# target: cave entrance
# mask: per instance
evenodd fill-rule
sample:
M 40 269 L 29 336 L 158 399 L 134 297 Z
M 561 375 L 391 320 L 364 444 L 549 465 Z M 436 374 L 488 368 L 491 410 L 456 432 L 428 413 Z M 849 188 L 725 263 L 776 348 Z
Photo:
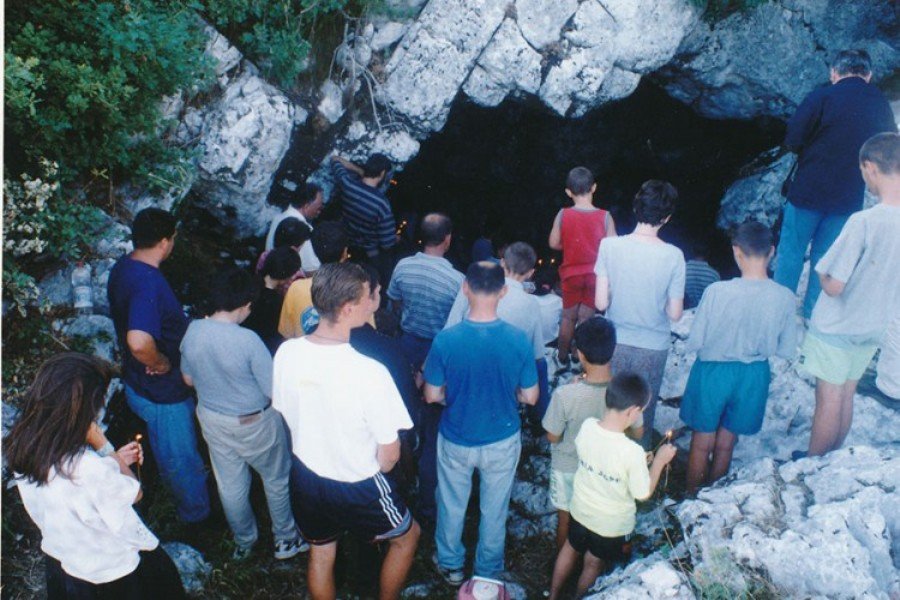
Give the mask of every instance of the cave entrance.
M 396 184 L 390 195 L 398 215 L 420 215 L 437 209 L 453 217 L 456 237 L 451 257 L 459 266 L 467 264 L 472 243 L 484 222 L 499 225 L 501 239 L 528 241 L 545 260 L 553 256 L 546 243 L 555 213 L 569 201 L 563 192 L 566 175 L 572 167 L 582 165 L 591 169 L 599 184 L 594 203 L 611 211 L 621 233 L 634 228 L 630 202 L 641 183 L 648 179 L 664 179 L 677 186 L 680 202 L 671 223 L 663 229 L 663 237 L 686 250 L 694 239 L 704 240 L 710 247 L 710 261 L 723 272 L 733 272 L 734 267 L 728 242 L 714 226 L 722 193 L 739 175 L 740 169 L 760 153 L 781 143 L 785 125 L 775 120 L 731 121 L 705 119 L 646 80 L 630 97 L 602 107 L 579 119 L 565 119 L 553 114 L 535 101 L 508 100 L 496 108 L 482 108 L 465 99 L 457 101 L 443 130 L 423 142 L 419 154 L 395 177 Z

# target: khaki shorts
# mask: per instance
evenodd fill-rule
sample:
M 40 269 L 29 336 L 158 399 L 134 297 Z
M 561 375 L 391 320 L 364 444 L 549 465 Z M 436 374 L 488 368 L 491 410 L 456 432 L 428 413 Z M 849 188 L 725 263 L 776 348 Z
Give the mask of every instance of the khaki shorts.
M 835 385 L 841 385 L 849 381 L 857 381 L 862 377 L 875 354 L 878 346 L 872 345 L 848 345 L 844 347 L 834 345 L 827 342 L 818 337 L 812 332 L 807 332 L 801 350 L 800 362 L 808 373 L 822 380 Z
M 549 492 L 551 502 L 556 509 L 568 512 L 573 494 L 574 472 L 570 473 L 561 471 L 551 468 Z

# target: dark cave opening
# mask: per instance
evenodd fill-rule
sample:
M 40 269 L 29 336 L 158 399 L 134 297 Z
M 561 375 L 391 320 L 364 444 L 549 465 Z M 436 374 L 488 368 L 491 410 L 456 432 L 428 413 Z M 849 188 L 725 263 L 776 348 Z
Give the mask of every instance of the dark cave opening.
M 740 169 L 760 153 L 781 143 L 785 124 L 775 120 L 729 121 L 704 119 L 654 85 L 645 81 L 631 97 L 604 106 L 577 120 L 558 117 L 534 101 L 507 100 L 497 108 L 483 108 L 463 99 L 457 101 L 443 130 L 422 143 L 420 153 L 397 174 L 390 195 L 397 215 L 415 217 L 436 209 L 452 216 L 455 225 L 454 262 L 467 264 L 472 241 L 477 238 L 484 223 L 499 224 L 498 237 L 508 241 L 522 240 L 533 244 L 540 257 L 552 257 L 546 240 L 556 212 L 569 202 L 564 192 L 565 177 L 572 167 L 582 165 L 594 171 L 598 186 L 595 204 L 611 211 L 621 233 L 634 228 L 630 202 L 643 180 L 664 179 L 674 184 L 679 190 L 678 210 L 661 235 L 686 250 L 694 240 L 702 240 L 710 247 L 710 261 L 723 272 L 733 272 L 734 266 L 727 238 L 714 227 L 719 202 L 726 188 L 739 177 Z

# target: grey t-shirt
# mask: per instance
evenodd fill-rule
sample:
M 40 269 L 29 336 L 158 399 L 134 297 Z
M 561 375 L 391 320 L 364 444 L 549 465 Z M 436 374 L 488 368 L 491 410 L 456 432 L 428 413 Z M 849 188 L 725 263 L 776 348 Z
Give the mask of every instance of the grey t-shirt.
M 880 204 L 851 215 L 837 239 L 815 267 L 816 271 L 845 283 L 842 293 L 833 298 L 823 291 L 819 296 L 811 317 L 810 328 L 823 337 L 839 344 L 876 344 L 880 342 L 891 319 L 900 305 L 900 207 Z
M 688 351 L 698 351 L 698 358 L 705 361 L 734 361 L 746 363 L 766 360 L 776 354 L 786 359 L 794 358 L 797 348 L 796 298 L 788 289 L 770 280 L 735 279 L 714 283 L 705 290 L 695 316 L 687 343 Z
M 247 414 L 263 409 L 270 404 L 272 392 L 273 360 L 265 345 L 256 333 L 237 324 L 220 322 L 210 319 L 194 320 L 188 327 L 181 344 L 181 371 L 191 377 L 201 405 L 205 408 L 225 415 L 238 416 Z
M 606 315 L 616 326 L 617 343 L 650 350 L 666 350 L 669 345 L 671 332 L 666 306 L 669 299 L 680 299 L 684 297 L 685 279 L 685 261 L 682 251 L 671 244 L 641 242 L 632 234 L 625 236 L 606 238 L 601 242 L 595 267 L 595 275 L 609 280 L 610 302 Z

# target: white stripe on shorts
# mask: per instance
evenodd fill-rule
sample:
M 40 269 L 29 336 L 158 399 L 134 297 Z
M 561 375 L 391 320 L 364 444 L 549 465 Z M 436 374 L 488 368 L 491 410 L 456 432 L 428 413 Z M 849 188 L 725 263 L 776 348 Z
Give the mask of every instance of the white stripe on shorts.
M 379 490 L 379 501 L 386 516 L 393 527 L 397 527 L 401 524 L 403 520 L 402 516 L 390 497 L 390 486 L 381 473 L 375 473 L 374 480 Z

